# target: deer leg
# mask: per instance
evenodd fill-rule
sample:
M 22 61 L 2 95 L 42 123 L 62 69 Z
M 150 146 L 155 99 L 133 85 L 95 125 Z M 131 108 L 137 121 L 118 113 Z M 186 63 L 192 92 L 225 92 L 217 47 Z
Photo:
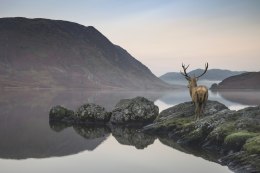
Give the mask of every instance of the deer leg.
M 201 108 L 200 112 L 200 116 L 203 116 L 204 118 L 204 105 L 206 104 L 202 104 L 200 110 Z
M 195 122 L 198 118 L 198 105 L 199 104 L 195 103 Z
M 198 112 L 197 110 L 198 116 L 197 114 L 198 117 L 198 121 L 200 119 L 201 109 L 201 105 L 199 103 L 198 108 Z

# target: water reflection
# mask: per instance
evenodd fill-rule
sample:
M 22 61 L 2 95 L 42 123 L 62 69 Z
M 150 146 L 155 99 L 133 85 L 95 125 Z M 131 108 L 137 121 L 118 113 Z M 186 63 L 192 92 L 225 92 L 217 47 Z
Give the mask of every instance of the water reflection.
M 153 136 L 140 132 L 139 129 L 132 127 L 133 128 L 128 127 L 112 126 L 111 130 L 113 136 L 120 144 L 125 145 L 135 146 L 135 148 L 139 149 L 143 149 L 152 144 L 153 144 L 156 138 L 157 137 Z
M 76 127 L 71 127 L 67 124 L 62 124 L 56 123 L 49 124 L 49 118 L 48 116 L 50 108 L 54 105 L 60 104 L 71 109 L 75 109 L 84 103 L 93 102 L 102 105 L 108 110 L 112 109 L 120 99 L 128 98 L 132 98 L 139 95 L 143 95 L 151 100 L 155 100 L 159 98 L 159 94 L 155 93 L 121 92 L 116 91 L 112 92 L 101 91 L 89 92 L 82 90 L 69 90 L 65 91 L 57 90 L 2 90 L 0 100 L 0 136 L 1 140 L 0 145 L 0 158 L 13 159 L 40 158 L 45 158 L 57 156 L 63 156 L 75 154 L 87 150 L 91 151 L 98 147 L 103 141 L 107 139 L 107 129 L 94 129 L 95 133 L 91 132 L 92 128 Z M 75 133 L 76 130 L 79 133 Z
M 206 160 L 214 162 L 219 163 L 218 159 L 221 157 L 220 153 L 212 152 L 205 150 L 204 150 L 200 148 L 193 148 L 183 145 L 181 145 L 174 140 L 164 136 L 160 136 L 159 139 L 159 141 L 165 145 L 166 145 L 172 148 L 185 153 L 195 155 L 193 156 L 201 157 Z
M 191 154 L 198 157 L 201 157 L 207 160 L 214 162 L 219 163 L 218 160 L 220 158 L 220 154 L 204 150 L 200 148 L 191 148 L 193 147 L 178 144 L 175 140 L 163 135 L 160 135 L 160 136 L 148 134 L 141 132 L 139 128 L 133 127 L 128 127 L 111 125 L 105 126 L 107 125 L 100 125 L 96 126 L 90 125 L 73 125 L 73 128 L 78 135 L 88 140 L 91 139 L 96 139 L 104 137 L 108 137 L 111 132 L 112 136 L 109 138 L 113 137 L 119 144 L 124 145 L 133 146 L 137 149 L 144 149 L 153 144 L 157 138 L 163 144 L 172 148 L 188 154 Z M 67 124 L 62 125 L 61 123 L 55 124 L 50 123 L 51 128 L 55 127 L 54 130 L 59 129 L 65 129 L 63 128 L 67 126 Z
M 103 125 L 95 126 L 89 125 L 85 126 L 79 125 L 73 125 L 73 127 L 76 133 L 80 136 L 86 139 L 95 139 L 103 137 L 108 137 L 111 132 L 110 140 L 113 137 L 118 143 L 122 145 L 133 146 L 137 149 L 142 150 L 153 144 L 157 138 L 163 145 L 164 145 L 168 146 L 174 149 L 182 152 L 188 154 L 203 158 L 204 159 L 213 162 L 219 163 L 218 159 L 220 158 L 220 154 L 204 150 L 200 148 L 192 148 L 191 146 L 187 146 L 178 144 L 175 140 L 164 135 L 157 136 L 157 135 L 146 134 L 142 132 L 138 128 L 134 127 L 129 127 L 109 125 L 110 126 Z M 51 127 L 58 126 L 62 126 L 60 127 L 56 127 L 53 129 L 61 129 L 65 127 L 66 127 L 66 125 L 58 124 L 54 125 L 50 124 Z M 116 154 L 118 153 L 113 153 Z
M 135 148 L 142 149 L 154 143 L 155 137 L 141 133 L 136 129 L 117 127 L 96 127 L 70 126 L 69 124 L 49 123 L 48 115 L 50 108 L 54 105 L 60 104 L 74 110 L 84 103 L 91 102 L 102 105 L 108 110 L 112 110 L 116 104 L 120 99 L 131 98 L 138 96 L 143 96 L 155 102 L 161 110 L 179 103 L 190 100 L 187 89 L 177 90 L 169 92 L 131 92 L 115 91 L 111 92 L 105 91 L 100 91 L 68 90 L 1 90 L 0 105 L 0 136 L 1 140 L 0 145 L 0 158 L 9 159 L 44 158 L 76 154 L 83 151 L 92 151 L 96 149 L 112 135 L 120 144 L 134 146 Z M 255 92 L 241 92 L 241 95 L 235 92 L 219 93 L 210 93 L 210 99 L 219 101 L 230 107 L 237 106 L 237 110 L 240 106 L 255 105 L 260 103 L 259 91 Z
M 89 126 L 83 125 L 74 125 L 73 128 L 77 134 L 78 134 L 82 137 L 86 139 L 94 139 L 98 138 L 107 137 L 110 133 L 110 129 L 106 126 L 91 126 L 87 125 Z
M 116 126 L 111 124 L 109 125 L 89 125 L 75 124 L 74 123 L 73 128 L 77 134 L 86 139 L 93 139 L 105 137 L 108 137 L 111 132 L 112 135 L 120 144 L 125 145 L 133 146 L 137 149 L 143 149 L 150 145 L 155 141 L 156 137 L 144 133 L 140 131 L 140 128 L 134 127 Z M 65 129 L 71 126 L 71 125 L 64 123 L 62 123 L 50 121 L 50 128 L 56 132 L 60 132 Z
M 252 105 L 250 106 L 256 105 L 260 105 L 260 90 L 222 90 L 215 92 L 218 94 L 224 99 L 228 100 L 232 102 L 239 103 L 242 105 Z

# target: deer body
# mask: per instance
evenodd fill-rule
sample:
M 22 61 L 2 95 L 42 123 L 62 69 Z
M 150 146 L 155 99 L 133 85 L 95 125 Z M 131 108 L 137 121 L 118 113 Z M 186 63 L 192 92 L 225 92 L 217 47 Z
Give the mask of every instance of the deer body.
M 199 78 L 200 77 L 206 73 L 208 66 L 208 64 L 206 64 L 206 66 L 205 70 L 202 75 L 201 75 L 197 77 L 191 77 L 187 75 L 186 70 L 188 67 L 189 66 L 185 67 L 183 64 L 182 66 L 184 70 L 184 73 L 181 72 L 181 74 L 185 76 L 185 77 L 188 81 L 188 86 L 191 98 L 193 103 L 194 103 L 195 107 L 195 120 L 199 119 L 202 114 L 205 107 L 206 103 L 208 99 L 208 90 L 206 86 L 197 86 L 197 81 Z

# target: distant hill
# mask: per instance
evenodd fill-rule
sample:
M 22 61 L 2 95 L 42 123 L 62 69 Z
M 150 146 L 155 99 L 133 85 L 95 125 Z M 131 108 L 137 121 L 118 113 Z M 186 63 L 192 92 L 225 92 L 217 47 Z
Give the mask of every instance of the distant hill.
M 233 76 L 225 79 L 217 85 L 215 85 L 211 88 L 214 89 L 260 89 L 260 72 L 247 72 L 249 73 L 244 73 L 239 75 Z
M 243 73 L 245 73 L 245 71 L 234 71 L 218 69 L 209 69 L 206 74 L 201 77 L 200 80 L 220 81 L 221 81 L 226 78 L 232 76 L 237 75 Z M 172 83 L 182 81 L 186 81 L 186 79 L 179 73 L 181 72 L 169 72 L 159 77 L 159 78 L 168 83 Z M 188 73 L 190 76 L 202 74 L 204 70 L 205 69 L 197 69 L 192 71 L 191 71 Z
M 0 87 L 29 87 L 52 88 L 105 88 L 147 89 L 164 88 L 169 86 L 154 75 L 148 68 L 133 57 L 124 49 L 112 43 L 94 27 L 90 26 L 86 27 L 82 25 L 70 22 L 58 20 L 17 18 L 0 18 Z

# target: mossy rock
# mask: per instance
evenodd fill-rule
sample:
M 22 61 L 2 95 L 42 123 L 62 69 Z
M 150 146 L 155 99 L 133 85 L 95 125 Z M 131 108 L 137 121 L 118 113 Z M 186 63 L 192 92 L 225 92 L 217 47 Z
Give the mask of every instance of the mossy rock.
M 206 141 L 209 143 L 206 145 L 211 145 L 222 146 L 226 137 L 227 136 L 235 132 L 235 129 L 234 122 L 227 122 L 229 123 L 225 123 L 218 126 L 211 132 L 210 133 L 207 138 Z
M 201 128 L 197 129 L 196 129 L 192 131 L 187 135 L 185 135 L 185 137 L 181 140 L 177 142 L 179 142 L 183 144 L 194 144 L 199 145 L 200 143 L 204 137 L 203 132 Z
M 245 131 L 241 131 L 239 132 L 233 133 L 225 137 L 224 142 L 224 146 L 229 149 L 236 150 L 236 151 L 240 150 L 248 139 L 251 138 L 255 137 L 257 134 L 258 133 L 254 133 Z
M 255 173 L 259 172 L 260 168 L 260 155 L 258 154 L 251 154 L 245 151 L 239 151 L 225 156 L 220 159 L 221 163 L 228 165 L 229 169 L 230 169 L 235 172 L 240 173 Z
M 260 136 L 258 133 L 258 135 L 250 139 L 248 139 L 243 147 L 243 149 L 249 153 L 254 154 L 260 154 Z
M 52 107 L 49 113 L 49 119 L 52 120 L 69 120 L 73 118 L 74 114 L 74 112 L 73 111 L 66 108 L 60 105 L 59 105 Z
M 253 118 L 243 117 L 239 119 L 238 119 L 235 124 L 236 128 L 240 130 L 245 130 L 255 132 L 260 132 L 260 123 L 258 119 L 257 118 Z
M 165 121 L 162 121 L 161 124 L 166 127 L 174 126 L 185 127 L 189 126 L 192 122 L 193 124 L 193 119 L 189 117 L 190 118 L 173 118 L 169 120 Z

